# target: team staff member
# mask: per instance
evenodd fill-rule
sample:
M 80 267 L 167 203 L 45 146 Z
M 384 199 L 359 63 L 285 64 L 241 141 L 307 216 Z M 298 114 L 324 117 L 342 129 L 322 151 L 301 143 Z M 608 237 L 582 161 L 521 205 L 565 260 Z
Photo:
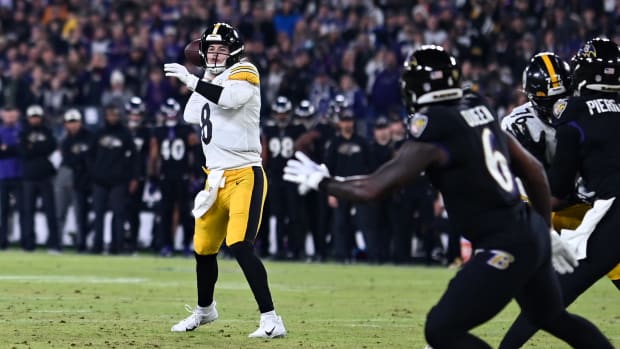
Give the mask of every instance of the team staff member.
M 0 250 L 6 249 L 8 246 L 10 203 L 10 194 L 15 198 L 15 209 L 18 213 L 21 227 L 25 227 L 23 208 L 23 162 L 19 152 L 19 135 L 22 128 L 19 122 L 20 113 L 16 107 L 10 106 L 5 106 L 1 112 L 2 120 L 0 127 Z M 22 247 L 25 248 L 24 241 L 22 233 Z
M 139 171 L 135 145 L 130 132 L 127 127 L 122 124 L 118 108 L 114 106 L 107 106 L 105 112 L 105 124 L 96 134 L 91 147 L 92 175 L 94 184 L 93 195 L 93 207 L 95 214 L 95 238 L 92 253 L 103 253 L 103 240 L 104 218 L 109 205 L 113 214 L 112 227 L 112 236 L 109 254 L 117 254 L 121 252 L 124 232 L 124 224 L 126 217 L 126 204 L 129 193 L 135 192 L 138 184 L 137 180 Z
M 41 197 L 42 205 L 46 218 L 48 229 L 47 247 L 52 252 L 59 252 L 61 244 L 56 216 L 55 201 L 53 181 L 56 171 L 49 158 L 58 145 L 51 129 L 44 124 L 44 111 L 40 105 L 31 105 L 27 110 L 27 124 L 20 135 L 20 150 L 23 158 L 24 178 L 24 212 L 25 218 L 22 233 L 22 239 L 25 250 L 33 250 L 35 246 L 35 231 L 34 220 L 37 197 Z
M 325 162 L 328 167 L 332 169 L 334 176 L 348 176 L 365 174 L 369 172 L 370 161 L 369 144 L 364 138 L 355 133 L 353 113 L 347 109 L 342 109 L 336 115 L 339 133 L 329 141 L 326 149 Z M 349 262 L 354 256 L 352 252 L 356 246 L 355 241 L 355 232 L 359 228 L 365 236 L 368 232 L 364 218 L 368 209 L 368 204 L 357 204 L 345 199 L 338 199 L 334 196 L 328 196 L 328 204 L 333 209 L 334 219 L 334 231 L 332 231 L 333 251 L 335 259 L 341 262 Z
M 260 105 L 260 84 L 258 72 L 254 65 L 241 59 L 243 52 L 243 44 L 236 29 L 225 23 L 217 23 L 209 26 L 201 36 L 200 49 L 206 68 L 206 74 L 202 80 L 188 72 L 186 68 L 176 63 L 164 65 L 166 76 L 176 77 L 194 91 L 185 107 L 184 118 L 188 123 L 200 124 L 202 145 L 205 154 L 208 177 L 205 189 L 197 195 L 193 212 L 196 219 L 194 238 L 198 295 L 198 303 L 192 314 L 172 327 L 172 331 L 191 331 L 203 324 L 216 320 L 218 316 L 213 295 L 218 273 L 217 255 L 224 240 L 237 260 L 251 288 L 261 313 L 260 327 L 248 337 L 261 338 L 283 337 L 286 333 L 281 317 L 276 314 L 268 284 L 266 270 L 254 251 L 253 244 L 260 224 L 267 186 L 267 181 L 261 165 L 261 151 L 259 121 Z
M 590 322 L 565 311 L 557 278 L 552 266 L 552 258 L 562 271 L 570 271 L 575 262 L 555 232 L 550 242 L 550 215 L 549 188 L 542 166 L 511 137 L 506 137 L 497 120 L 481 98 L 475 95 L 463 95 L 460 85 L 460 70 L 455 58 L 438 46 L 424 46 L 407 58 L 401 84 L 408 109 L 412 112 L 411 133 L 416 141 L 404 143 L 394 159 L 370 175 L 351 178 L 330 178 L 329 170 L 314 163 L 301 153 L 296 154 L 300 161 L 290 160 L 285 169 L 285 178 L 308 188 L 320 188 L 331 194 L 351 200 L 372 200 L 410 181 L 426 170 L 433 185 L 442 192 L 448 212 L 455 225 L 476 248 L 474 256 L 452 279 L 443 295 L 428 315 L 425 327 L 426 340 L 435 349 L 492 348 L 481 339 L 471 334 L 469 330 L 489 320 L 515 298 L 528 318 L 576 348 L 613 348 L 603 334 Z M 530 196 L 531 207 L 521 201 L 515 180 L 515 173 L 520 175 Z
M 64 115 L 64 124 L 67 134 L 61 145 L 61 149 L 63 165 L 72 170 L 73 202 L 77 225 L 77 252 L 86 252 L 86 240 L 88 233 L 88 221 L 89 205 L 88 200 L 92 193 L 92 180 L 90 172 L 88 159 L 89 153 L 93 140 L 93 133 L 83 126 L 81 113 L 76 109 L 68 109 Z

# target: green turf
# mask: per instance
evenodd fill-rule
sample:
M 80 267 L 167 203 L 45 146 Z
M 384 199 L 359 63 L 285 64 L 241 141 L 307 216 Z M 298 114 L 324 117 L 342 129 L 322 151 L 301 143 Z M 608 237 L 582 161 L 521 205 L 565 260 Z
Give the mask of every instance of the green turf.
M 220 259 L 220 273 L 216 294 L 220 320 L 190 333 L 170 333 L 170 326 L 187 315 L 183 307 L 185 303 L 193 305 L 195 301 L 193 260 L 180 258 L 164 259 L 147 256 L 127 257 L 85 256 L 68 253 L 60 256 L 10 251 L 0 253 L 0 348 L 415 348 L 424 348 L 423 325 L 426 313 L 441 294 L 454 271 L 438 268 L 266 262 L 277 311 L 283 316 L 289 334 L 286 338 L 269 341 L 246 338 L 258 325 L 257 307 L 242 274 L 234 261 Z M 606 280 L 601 280 L 570 309 L 592 319 L 616 343 L 620 343 L 620 309 L 615 288 Z M 496 347 L 517 310 L 513 304 L 494 319 L 474 331 Z M 566 346 L 546 335 L 537 335 L 526 348 L 562 348 Z

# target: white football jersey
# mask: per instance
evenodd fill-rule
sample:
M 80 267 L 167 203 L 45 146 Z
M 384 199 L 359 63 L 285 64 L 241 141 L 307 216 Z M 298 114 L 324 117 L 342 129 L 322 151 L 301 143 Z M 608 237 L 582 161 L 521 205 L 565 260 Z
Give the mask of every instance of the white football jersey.
M 211 102 L 197 92 L 193 92 L 185 106 L 184 115 L 184 120 L 189 123 L 200 125 L 202 146 L 205 157 L 205 167 L 212 170 L 224 170 L 240 168 L 251 166 L 261 166 L 261 150 L 259 120 L 260 116 L 261 100 L 259 84 L 259 72 L 252 63 L 242 61 L 235 64 L 218 75 L 209 82 L 223 87 L 218 103 Z
M 513 109 L 512 112 L 501 120 L 501 128 L 512 133 L 512 127 L 518 127 L 525 132 L 529 132 L 532 139 L 537 143 L 540 139 L 542 133 L 544 130 L 546 146 L 546 151 L 545 158 L 548 164 L 550 164 L 556 149 L 556 139 L 555 135 L 556 131 L 553 127 L 545 123 L 537 116 L 537 112 L 533 107 L 530 102 L 528 102 Z M 527 128 L 523 127 L 527 124 Z

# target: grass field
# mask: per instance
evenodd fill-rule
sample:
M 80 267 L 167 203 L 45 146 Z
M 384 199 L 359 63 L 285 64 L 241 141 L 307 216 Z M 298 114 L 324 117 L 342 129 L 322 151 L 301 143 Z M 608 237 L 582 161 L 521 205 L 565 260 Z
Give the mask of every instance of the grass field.
M 144 255 L 136 257 L 85 256 L 68 253 L 58 256 L 41 253 L 28 254 L 17 251 L 0 252 L 0 348 L 415 348 L 424 348 L 423 326 L 426 313 L 434 303 L 455 271 L 439 268 L 266 262 L 277 310 L 283 317 L 289 333 L 286 338 L 270 341 L 250 339 L 246 336 L 258 326 L 258 313 L 252 295 L 238 266 L 231 260 L 220 260 L 220 272 L 216 295 L 220 317 L 217 322 L 188 333 L 170 333 L 170 326 L 187 315 L 183 307 L 185 303 L 195 305 L 193 260 L 180 258 L 164 259 Z M 616 344 L 620 344 L 620 309 L 617 290 L 606 280 L 601 280 L 570 309 L 593 320 Z M 495 347 L 516 313 L 517 307 L 512 303 L 506 310 L 475 331 Z M 526 348 L 566 348 L 563 344 L 544 334 L 538 334 Z

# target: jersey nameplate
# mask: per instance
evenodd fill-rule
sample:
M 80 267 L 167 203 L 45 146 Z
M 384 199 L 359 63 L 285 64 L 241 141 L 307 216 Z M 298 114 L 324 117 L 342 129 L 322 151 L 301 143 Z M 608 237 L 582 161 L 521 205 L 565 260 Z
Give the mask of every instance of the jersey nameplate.
M 489 123 L 494 121 L 494 118 L 491 112 L 484 106 L 478 106 L 473 108 L 467 109 L 460 111 L 461 116 L 463 117 L 467 124 L 471 127 L 475 127 Z
M 615 100 L 611 99 L 595 99 L 586 101 L 590 115 L 592 115 L 609 112 L 620 112 L 620 107 Z

